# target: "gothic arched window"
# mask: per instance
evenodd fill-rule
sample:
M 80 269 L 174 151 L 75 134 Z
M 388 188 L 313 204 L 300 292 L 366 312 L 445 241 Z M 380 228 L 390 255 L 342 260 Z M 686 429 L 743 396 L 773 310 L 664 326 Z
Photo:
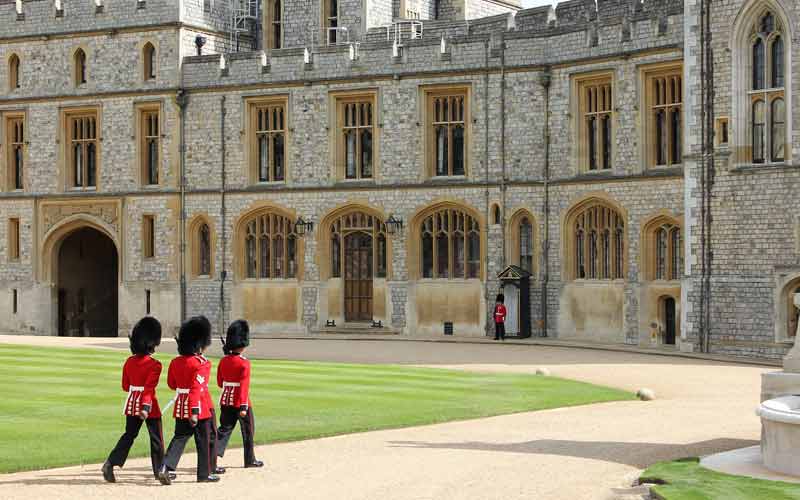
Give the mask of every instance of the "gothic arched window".
M 480 222 L 465 210 L 455 207 L 445 207 L 437 209 L 425 215 L 420 225 L 420 251 L 421 277 L 439 279 L 464 279 L 479 278 L 481 270 Z
M 624 279 L 625 247 L 624 219 L 616 209 L 599 201 L 590 201 L 571 213 L 568 217 L 568 226 L 571 233 L 568 244 L 573 248 L 572 261 L 568 263 L 569 274 L 572 279 L 611 280 Z
M 87 82 L 87 62 L 86 53 L 80 48 L 75 51 L 73 64 L 74 68 L 74 85 L 79 86 Z
M 243 277 L 249 279 L 280 279 L 295 278 L 297 274 L 298 263 L 297 258 L 297 237 L 294 230 L 294 225 L 288 217 L 272 211 L 261 211 L 249 217 L 241 226 L 243 233 L 240 237 L 243 249 L 243 263 L 241 267 Z
M 642 230 L 643 234 L 642 261 L 644 269 L 644 280 L 679 280 L 681 275 L 683 254 L 681 228 L 676 219 L 665 216 L 659 216 L 646 224 Z
M 12 54 L 9 59 L 9 79 L 8 86 L 10 92 L 20 87 L 20 58 L 16 54 Z
M 156 48 L 148 41 L 144 46 L 142 54 L 143 56 L 143 78 L 145 81 L 154 80 L 156 77 Z
M 778 18 L 771 11 L 765 11 L 750 27 L 749 38 L 751 46 L 750 55 L 751 80 L 750 87 L 747 91 L 751 104 L 751 110 L 749 119 L 751 140 L 751 162 L 756 163 L 779 162 L 785 161 L 786 124 L 785 87 L 785 70 L 787 66 L 783 28 Z

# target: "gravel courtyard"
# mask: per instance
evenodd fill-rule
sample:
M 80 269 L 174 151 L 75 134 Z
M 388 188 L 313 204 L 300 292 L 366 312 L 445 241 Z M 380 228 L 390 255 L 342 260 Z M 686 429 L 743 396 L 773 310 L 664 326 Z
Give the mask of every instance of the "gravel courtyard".
M 486 371 L 533 372 L 546 366 L 553 375 L 631 390 L 646 387 L 656 390 L 656 402 L 620 402 L 493 417 L 485 419 L 358 434 L 300 442 L 261 446 L 256 453 L 268 463 L 264 470 L 242 470 L 240 451 L 235 449 L 221 463 L 231 467 L 219 485 L 197 485 L 187 470 L 171 488 L 161 487 L 147 472 L 147 459 L 132 460 L 118 476 L 119 484 L 104 484 L 97 464 L 0 476 L 1 497 L 10 499 L 53 498 L 137 498 L 154 493 L 160 499 L 206 498 L 337 499 L 347 500 L 550 499 L 608 498 L 621 495 L 640 470 L 656 461 L 703 454 L 757 444 L 761 427 L 753 411 L 759 400 L 760 374 L 774 369 L 727 363 L 595 350 L 541 346 L 385 341 L 259 339 L 252 345 L 251 357 L 368 363 L 401 363 Z M 0 336 L 0 342 L 52 345 L 104 345 L 112 349 L 126 346 L 117 339 L 70 339 Z M 192 467 L 194 455 L 187 455 L 179 472 Z

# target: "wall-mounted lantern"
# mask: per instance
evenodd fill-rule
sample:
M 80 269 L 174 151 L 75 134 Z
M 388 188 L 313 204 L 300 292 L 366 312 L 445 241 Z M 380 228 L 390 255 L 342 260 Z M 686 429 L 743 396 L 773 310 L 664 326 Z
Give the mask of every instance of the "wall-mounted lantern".
M 403 223 L 402 219 L 395 218 L 395 215 L 390 215 L 386 222 L 385 222 L 388 234 L 395 234 L 401 231 L 403 227 Z
M 313 221 L 306 221 L 300 216 L 295 223 L 295 233 L 299 236 L 304 236 L 312 232 L 314 224 Z

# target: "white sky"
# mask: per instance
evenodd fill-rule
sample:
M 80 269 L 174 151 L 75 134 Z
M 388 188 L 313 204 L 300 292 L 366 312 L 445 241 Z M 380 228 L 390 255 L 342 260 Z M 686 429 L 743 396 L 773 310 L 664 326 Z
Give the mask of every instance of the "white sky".
M 522 0 L 522 4 L 523 8 L 528 8 L 540 6 L 545 5 L 553 5 L 558 2 L 555 0 Z

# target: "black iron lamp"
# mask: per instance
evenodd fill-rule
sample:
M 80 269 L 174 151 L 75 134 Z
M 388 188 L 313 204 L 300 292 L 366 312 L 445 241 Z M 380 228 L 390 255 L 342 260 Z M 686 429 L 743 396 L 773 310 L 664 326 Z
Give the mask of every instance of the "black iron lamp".
M 201 36 L 197 36 L 195 39 L 195 44 L 198 56 L 202 55 L 202 49 L 206 42 L 207 41 L 205 37 Z
M 313 221 L 306 221 L 300 216 L 295 223 L 295 233 L 300 236 L 304 236 L 312 231 L 313 231 Z
M 403 227 L 403 223 L 402 219 L 397 219 L 394 215 L 390 215 L 386 222 L 385 222 L 388 234 L 395 234 L 400 231 L 401 231 Z

